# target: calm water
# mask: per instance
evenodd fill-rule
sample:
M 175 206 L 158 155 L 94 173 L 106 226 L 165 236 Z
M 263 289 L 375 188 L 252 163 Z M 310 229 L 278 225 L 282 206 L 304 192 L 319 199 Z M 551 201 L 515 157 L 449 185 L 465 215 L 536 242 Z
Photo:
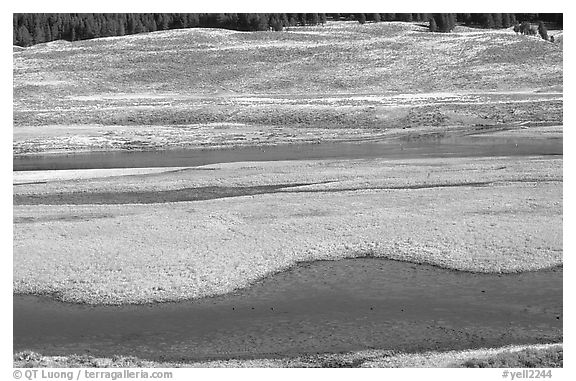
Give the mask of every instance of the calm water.
M 373 348 L 415 351 L 471 348 L 512 344 L 562 341 L 562 269 L 510 275 L 474 274 L 388 260 L 363 258 L 309 263 L 269 277 L 247 289 L 229 295 L 186 302 L 135 306 L 90 306 L 61 303 L 45 297 L 14 296 L 14 351 L 33 350 L 49 355 L 78 354 L 87 353 L 98 356 L 117 354 L 137 356 L 141 358 L 190 361 L 211 358 L 287 356 L 306 353 L 351 351 Z
M 519 138 L 478 136 L 462 136 L 414 141 L 338 143 L 304 144 L 285 145 L 269 147 L 242 147 L 231 149 L 181 150 L 114 152 L 19 156 L 13 157 L 13 171 L 30 170 L 83 169 L 108 168 L 167 167 L 172 166 L 196 166 L 227 162 L 289 160 L 329 159 L 392 158 L 449 157 L 503 156 L 548 155 L 563 155 L 562 138 Z

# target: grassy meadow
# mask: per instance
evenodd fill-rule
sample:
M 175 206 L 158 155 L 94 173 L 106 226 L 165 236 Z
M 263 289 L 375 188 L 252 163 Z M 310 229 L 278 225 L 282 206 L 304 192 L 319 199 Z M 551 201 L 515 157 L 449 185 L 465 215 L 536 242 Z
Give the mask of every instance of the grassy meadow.
M 74 42 L 57 41 L 14 51 L 14 154 L 109 150 L 222 147 L 361 139 L 402 134 L 422 134 L 419 129 L 439 131 L 502 128 L 518 128 L 524 124 L 562 124 L 562 44 L 554 44 L 532 37 L 517 35 L 511 30 L 483 30 L 459 27 L 451 34 L 428 33 L 426 28 L 417 24 L 397 22 L 360 25 L 353 22 L 329 22 L 324 26 L 294 27 L 284 32 L 242 32 L 214 29 L 184 29 Z
M 187 299 L 229 292 L 301 261 L 370 255 L 421 262 L 467 271 L 517 272 L 562 264 L 562 158 L 500 158 L 330 160 L 219 164 L 195 169 L 14 172 L 14 293 L 50 294 L 58 299 L 86 303 L 139 303 Z M 421 25 L 400 22 L 369 24 L 330 22 L 325 26 L 292 28 L 282 33 L 197 29 L 175 30 L 74 42 L 57 41 L 14 51 L 14 155 L 92 150 L 195 148 L 201 147 L 282 144 L 294 142 L 399 138 L 413 140 L 429 134 L 479 133 L 508 136 L 562 137 L 562 46 L 505 30 L 482 30 L 459 27 L 451 34 L 427 33 Z
M 225 163 L 195 167 L 13 172 L 13 294 L 46 295 L 61 301 L 89 304 L 136 304 L 179 301 L 229 293 L 303 262 L 365 256 L 389 258 L 471 272 L 512 273 L 561 266 L 563 261 L 563 156 L 518 156 L 332 160 L 307 160 Z M 243 32 L 214 29 L 184 29 L 73 42 L 57 41 L 13 51 L 13 155 L 30 157 L 76 152 L 184 149 L 400 139 L 412 141 L 431 136 L 482 134 L 497 137 L 563 138 L 563 42 L 553 43 L 507 30 L 487 30 L 459 27 L 452 33 L 431 33 L 417 23 L 385 22 L 361 25 L 356 22 L 328 22 L 325 26 L 291 27 L 285 32 Z M 319 355 L 314 358 L 218 362 L 198 366 L 517 366 L 555 366 L 562 363 L 562 344 L 550 347 L 524 347 L 453 353 L 403 354 L 381 351 Z M 54 358 L 28 352 L 15 354 L 15 367 L 68 366 L 166 366 L 129 358 L 97 359 L 86 356 Z
M 36 183 L 14 186 L 14 292 L 50 295 L 64 301 L 98 304 L 142 303 L 188 299 L 226 293 L 303 261 L 357 257 L 368 255 L 432 264 L 460 270 L 482 272 L 512 272 L 534 270 L 562 264 L 562 159 L 490 158 L 387 160 L 383 159 L 228 163 L 183 170 L 130 175 L 75 179 L 50 180 L 49 174 Z M 258 193 L 245 192 L 256 187 L 263 189 Z M 182 199 L 169 198 L 179 191 Z M 202 197 L 208 189 L 214 196 Z

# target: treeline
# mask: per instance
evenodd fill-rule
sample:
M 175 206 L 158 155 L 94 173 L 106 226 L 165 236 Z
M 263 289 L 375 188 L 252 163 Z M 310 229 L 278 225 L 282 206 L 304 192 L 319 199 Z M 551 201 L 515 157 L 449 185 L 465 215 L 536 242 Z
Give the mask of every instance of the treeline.
M 429 23 L 431 31 L 434 23 L 434 31 L 448 32 L 453 29 L 456 23 L 487 28 L 506 28 L 523 21 L 533 22 L 542 21 L 562 26 L 562 14 L 521 14 L 501 13 L 481 14 L 477 13 L 467 14 L 391 13 L 222 13 L 133 13 L 124 14 L 103 13 L 15 13 L 13 17 L 13 45 L 25 46 L 62 39 L 72 41 L 101 37 L 118 36 L 162 30 L 200 27 L 211 28 L 221 28 L 245 31 L 260 31 L 271 30 L 280 31 L 287 27 L 324 24 L 328 20 L 354 20 L 361 23 L 387 21 L 424 22 Z
M 534 35 L 538 34 L 543 39 L 547 41 L 553 42 L 555 41 L 554 36 L 549 36 L 547 30 L 546 25 L 545 27 L 544 22 L 540 21 L 537 28 L 528 21 L 525 21 L 520 24 L 515 25 L 513 29 L 516 33 L 527 35 Z
M 62 39 L 72 41 L 102 37 L 119 36 L 162 30 L 200 27 L 209 28 L 220 28 L 247 31 L 281 30 L 287 26 L 306 25 L 318 25 L 326 22 L 327 18 L 326 14 L 310 13 L 287 14 L 243 13 L 229 13 L 225 14 L 207 13 L 202 14 L 194 13 L 135 13 L 123 14 L 101 13 L 77 14 L 30 14 L 22 13 L 13 15 L 13 45 L 25 46 Z
M 522 22 L 535 23 L 545 22 L 558 28 L 562 28 L 563 24 L 563 14 L 549 13 L 535 13 L 531 14 L 523 13 L 411 13 L 387 13 L 383 14 L 329 14 L 329 16 L 337 15 L 339 19 L 343 18 L 347 20 L 358 20 L 360 23 L 386 21 L 427 22 L 432 31 L 449 32 L 458 24 L 474 27 L 489 28 L 508 28 Z
M 555 27 L 562 28 L 563 24 L 563 14 L 542 13 L 538 14 L 514 13 L 438 13 L 430 15 L 429 22 L 429 27 L 431 31 L 448 32 L 452 30 L 457 24 L 462 24 L 468 26 L 496 29 L 501 28 L 508 28 L 512 26 L 516 26 L 521 24 L 528 25 L 535 22 L 542 24 L 545 22 Z

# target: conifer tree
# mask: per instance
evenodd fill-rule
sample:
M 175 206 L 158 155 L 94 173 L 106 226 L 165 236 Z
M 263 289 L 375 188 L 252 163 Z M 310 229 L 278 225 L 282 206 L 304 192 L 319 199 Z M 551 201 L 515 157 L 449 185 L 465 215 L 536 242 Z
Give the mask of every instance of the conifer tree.
M 284 27 L 284 25 L 280 18 L 277 14 L 272 14 L 269 16 L 268 25 L 275 31 L 282 31 Z
M 46 41 L 44 33 L 43 22 L 41 15 L 37 14 L 35 14 L 33 19 L 33 23 L 34 25 L 32 37 L 35 44 L 44 42 Z
M 493 24 L 493 28 L 502 28 L 503 24 L 502 14 L 500 13 L 493 13 L 492 16 Z
M 436 32 L 438 28 L 437 27 L 436 21 L 435 21 L 434 17 L 430 17 L 429 22 L 429 28 L 430 32 Z
M 487 13 L 482 15 L 482 27 L 487 28 L 493 28 L 495 25 L 494 21 L 493 16 L 491 13 Z
M 26 26 L 22 25 L 17 29 L 18 33 L 18 44 L 22 46 L 27 46 L 32 45 L 33 41 L 32 37 L 29 32 Z
M 538 32 L 542 39 L 548 41 L 549 39 L 546 27 L 542 21 L 540 21 L 539 24 L 538 28 Z
M 398 13 L 397 16 L 398 20 L 401 21 L 408 22 L 412 22 L 413 20 L 412 14 L 410 13 Z
M 504 28 L 508 28 L 514 23 L 512 23 L 510 18 L 510 14 L 506 13 L 503 13 L 502 16 L 502 25 L 500 25 Z
M 458 15 L 459 20 L 468 26 L 472 24 L 472 15 L 469 13 L 464 13 Z
M 319 22 L 319 15 L 316 13 L 308 13 L 310 14 L 306 14 L 306 24 L 309 25 L 317 25 Z
M 456 24 L 456 19 L 455 14 L 449 13 L 437 13 L 432 15 L 432 19 L 435 21 L 436 31 L 445 33 L 449 32 L 453 30 Z M 432 28 L 430 25 L 430 31 Z

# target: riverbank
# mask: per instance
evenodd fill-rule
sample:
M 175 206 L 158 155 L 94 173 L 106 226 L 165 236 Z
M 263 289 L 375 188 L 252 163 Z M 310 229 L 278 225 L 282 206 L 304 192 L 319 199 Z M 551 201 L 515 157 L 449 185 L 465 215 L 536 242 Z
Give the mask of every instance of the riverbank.
M 191 169 L 122 176 L 66 179 L 14 186 L 14 293 L 48 295 L 64 301 L 93 304 L 145 303 L 182 300 L 229 293 L 274 273 L 286 270 L 298 262 L 368 256 L 373 256 L 434 265 L 463 271 L 508 273 L 534 270 L 562 265 L 562 159 L 541 157 L 498 157 L 395 160 L 386 159 L 226 163 Z
M 561 342 L 563 337 L 562 267 L 518 274 L 478 274 L 449 270 L 427 265 L 376 258 L 359 258 L 303 263 L 261 280 L 247 288 L 223 295 L 175 303 L 161 303 L 141 305 L 95 306 L 59 302 L 49 297 L 14 296 L 14 351 L 29 350 L 52 355 L 67 355 L 71 353 L 86 353 L 99 357 L 122 355 L 157 361 L 195 361 L 292 357 L 327 352 L 353 352 L 370 348 L 411 352 L 459 350 L 510 345 Z
M 56 171 L 13 172 L 13 273 L 15 350 L 35 350 L 15 353 L 15 366 L 139 366 L 410 367 L 496 364 L 512 367 L 529 358 L 534 366 L 561 366 L 563 341 L 561 286 L 563 255 L 563 62 L 562 46 L 505 30 L 481 30 L 459 26 L 452 34 L 430 33 L 416 23 L 335 23 L 277 33 L 198 29 L 164 31 L 124 37 L 41 44 L 13 52 L 13 157 L 17 169 L 63 169 Z M 349 258 L 391 258 L 409 269 L 397 287 L 361 287 L 402 275 L 372 274 L 376 266 L 354 272 L 341 265 Z M 339 268 L 340 280 L 328 285 L 326 276 L 294 277 L 292 284 L 301 286 L 290 303 L 269 284 L 322 261 Z M 491 137 L 493 141 L 480 147 L 473 144 L 440 152 L 427 145 L 450 137 Z M 379 141 L 398 143 L 396 156 L 383 156 L 379 145 L 353 155 L 337 156 L 346 144 L 367 145 Z M 415 281 L 418 272 L 443 272 L 460 279 L 439 292 L 438 277 Z M 331 142 L 338 146 L 327 156 L 292 151 L 283 159 L 278 151 L 323 146 Z M 210 150 L 222 148 L 247 153 L 246 157 L 211 161 Z M 233 297 L 263 285 L 258 305 L 251 299 L 239 306 Z M 518 282 L 512 288 L 501 283 L 528 277 L 531 293 Z M 202 313 L 172 314 L 190 306 L 204 305 Z M 174 157 L 184 152 L 202 157 L 192 163 Z M 307 301 L 320 289 L 338 294 Z M 483 275 L 496 278 L 481 287 L 472 282 Z M 234 300 L 216 312 L 215 302 L 221 299 Z M 556 274 L 537 284 L 544 269 Z M 425 291 L 407 292 L 421 286 L 434 295 L 424 298 Z M 117 168 L 133 151 L 132 162 Z M 134 314 L 116 326 L 118 316 Z M 537 146 L 548 139 L 552 150 Z M 86 313 L 89 329 L 78 317 Z M 278 147 L 275 154 L 265 153 L 269 147 Z M 159 358 L 172 350 L 172 359 Z M 299 314 L 315 317 L 305 322 Z
M 19 352 L 14 355 L 14 367 L 18 368 L 27 367 L 39 368 L 43 367 L 56 368 L 60 367 L 71 368 L 96 367 L 113 368 L 209 368 L 213 367 L 222 368 L 228 367 L 233 368 L 277 368 L 342 367 L 419 368 L 485 367 L 520 368 L 531 367 L 544 368 L 563 367 L 563 343 L 557 344 L 521 345 L 495 348 L 460 351 L 413 353 L 400 353 L 392 351 L 382 351 L 374 350 L 343 354 L 327 354 L 286 359 L 237 360 L 200 362 L 185 364 L 148 361 L 132 357 L 99 358 L 85 355 L 81 356 L 74 355 L 68 356 L 46 356 L 33 352 Z

